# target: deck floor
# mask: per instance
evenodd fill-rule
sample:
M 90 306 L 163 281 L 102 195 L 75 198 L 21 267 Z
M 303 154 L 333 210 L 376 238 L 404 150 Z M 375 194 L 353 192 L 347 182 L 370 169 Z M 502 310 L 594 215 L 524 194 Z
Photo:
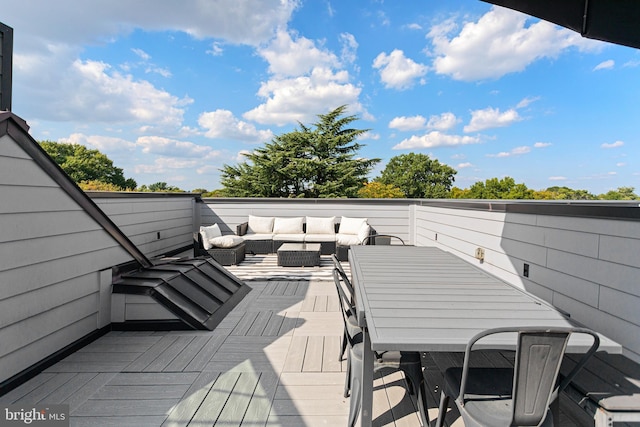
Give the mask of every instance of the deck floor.
M 350 399 L 343 397 L 346 364 L 337 360 L 342 327 L 335 288 L 326 270 L 331 268 L 329 260 L 323 258 L 322 267 L 306 269 L 289 269 L 289 274 L 274 274 L 276 267 L 271 265 L 258 274 L 248 266 L 269 263 L 272 259 L 247 257 L 247 264 L 229 268 L 247 281 L 252 290 L 214 331 L 128 332 L 111 332 L 54 365 L 39 375 L 0 398 L 0 404 L 70 404 L 71 426 L 291 426 L 302 427 L 346 425 Z M 393 373 L 385 376 L 376 376 L 374 388 L 374 426 L 421 426 L 411 398 L 405 394 L 403 374 Z M 460 358 L 456 355 L 425 355 L 423 359 L 430 400 L 429 416 L 436 419 L 442 368 Z M 563 427 L 583 426 L 586 420 L 561 403 L 561 423 Z M 451 410 L 447 420 L 455 427 L 464 425 L 455 412 Z M 261 273 L 270 280 L 260 280 Z

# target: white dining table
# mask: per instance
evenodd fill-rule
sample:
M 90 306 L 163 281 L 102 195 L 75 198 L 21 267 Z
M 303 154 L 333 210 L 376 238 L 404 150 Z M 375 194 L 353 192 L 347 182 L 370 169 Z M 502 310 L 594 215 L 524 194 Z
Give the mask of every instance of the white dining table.
M 361 426 L 370 426 L 372 421 L 373 379 L 374 351 L 392 350 L 426 352 L 464 352 L 467 344 L 472 337 L 483 330 L 500 327 L 536 326 L 545 327 L 584 327 L 543 300 L 494 276 L 451 253 L 435 247 L 361 245 L 351 247 L 349 255 L 358 324 L 365 329 L 362 382 Z M 590 347 L 592 340 L 581 336 L 572 336 L 567 347 L 568 352 L 584 352 Z M 622 353 L 621 345 L 601 335 L 600 350 L 612 353 Z M 486 346 L 508 348 L 513 341 L 510 337 L 498 336 L 483 342 Z

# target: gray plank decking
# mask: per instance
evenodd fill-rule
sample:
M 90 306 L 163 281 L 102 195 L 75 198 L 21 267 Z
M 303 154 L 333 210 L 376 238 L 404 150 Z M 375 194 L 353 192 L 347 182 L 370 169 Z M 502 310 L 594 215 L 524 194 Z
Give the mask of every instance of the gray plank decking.
M 214 331 L 130 332 L 111 332 L 61 361 L 34 378 L 0 398 L 0 404 L 66 403 L 70 405 L 72 426 L 297 426 L 303 427 L 346 425 L 350 401 L 343 396 L 346 363 L 337 360 L 342 327 L 334 285 L 326 271 L 331 263 L 323 258 L 322 267 L 282 270 L 267 256 L 230 269 L 243 278 L 253 278 L 248 283 L 253 289 Z M 420 422 L 411 399 L 404 392 L 402 373 L 376 375 L 374 387 L 374 426 L 419 426 Z M 433 421 L 437 415 L 441 371 L 451 364 L 460 362 L 458 354 L 425 354 L 424 364 L 429 394 L 429 415 Z M 567 427 L 586 425 L 583 417 L 562 405 L 561 424 Z M 462 423 L 453 409 L 447 418 L 451 426 L 460 427 Z M 484 363 L 506 363 L 501 359 L 487 358 Z M 256 280 L 261 273 L 272 280 Z M 247 267 L 260 265 L 253 272 Z

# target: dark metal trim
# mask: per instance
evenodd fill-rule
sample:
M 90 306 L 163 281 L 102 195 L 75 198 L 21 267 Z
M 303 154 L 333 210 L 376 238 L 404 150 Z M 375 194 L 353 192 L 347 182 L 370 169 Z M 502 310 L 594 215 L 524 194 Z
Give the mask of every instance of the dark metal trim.
M 177 197 L 182 198 L 193 198 L 200 199 L 200 193 L 184 193 L 162 192 L 122 192 L 91 191 L 86 191 L 86 193 L 91 199 L 106 198 L 134 198 L 138 199 L 143 198 L 173 198 Z
M 9 112 L 0 112 L 0 136 L 8 135 L 12 137 L 25 152 L 30 155 L 37 164 L 77 203 L 110 235 L 140 264 L 145 267 L 151 267 L 153 264 L 117 226 L 69 176 L 59 167 L 27 132 L 28 127 L 24 121 L 14 114 Z
M 202 202 L 210 205 L 215 209 L 215 204 L 250 204 L 259 209 L 260 204 L 267 203 L 271 204 L 278 203 L 293 205 L 298 204 L 314 204 L 318 205 L 338 203 L 344 205 L 421 206 L 428 206 L 442 208 L 496 212 L 593 218 L 627 220 L 640 220 L 640 200 L 628 201 L 559 200 L 555 201 L 537 200 L 493 200 L 451 199 L 327 199 L 252 198 L 205 198 Z
M 628 220 L 640 220 L 640 201 L 538 201 L 483 201 L 463 200 L 457 201 L 439 200 L 420 201 L 418 205 L 444 208 L 527 214 L 591 218 Z
M 166 320 L 142 320 L 119 322 L 111 323 L 111 329 L 114 331 L 181 331 L 185 330 L 192 331 L 195 329 L 180 320 L 164 319 Z
M 0 397 L 31 379 L 63 359 L 108 333 L 112 330 L 111 324 L 90 333 L 48 356 L 6 380 L 0 383 Z
M 209 204 L 224 203 L 245 204 L 268 203 L 295 204 L 316 204 L 318 205 L 329 204 L 370 205 L 394 205 L 398 206 L 415 204 L 420 199 L 373 199 L 351 198 L 224 198 L 214 197 L 212 198 L 203 198 L 202 201 Z
M 0 23 L 0 43 L 2 44 L 0 48 L 0 78 L 0 111 L 11 111 L 12 105 L 12 71 L 13 49 L 13 29 L 5 24 Z

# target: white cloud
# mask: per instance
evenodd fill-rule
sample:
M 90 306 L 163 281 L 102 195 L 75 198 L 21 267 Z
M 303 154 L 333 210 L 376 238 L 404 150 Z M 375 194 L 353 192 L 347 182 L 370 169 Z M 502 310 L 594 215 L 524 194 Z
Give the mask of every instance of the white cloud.
M 397 129 L 401 131 L 408 131 L 424 129 L 427 123 L 427 119 L 419 114 L 415 116 L 408 117 L 404 116 L 396 117 L 390 121 L 388 127 L 392 129 Z
M 244 119 L 263 124 L 274 124 L 280 126 L 313 120 L 322 112 L 327 112 L 341 105 L 349 105 L 349 114 L 362 113 L 367 120 L 371 118 L 358 100 L 362 88 L 351 83 L 349 73 L 338 68 L 342 65 L 336 55 L 329 50 L 318 48 L 315 42 L 303 37 L 293 37 L 288 32 L 281 30 L 269 45 L 259 50 L 259 54 L 269 62 L 270 79 L 262 83 L 257 95 L 265 100 L 262 104 L 243 114 Z M 342 61 L 348 62 L 356 60 L 355 53 L 358 45 L 354 37 L 348 33 L 341 33 L 340 38 L 343 47 L 342 54 Z
M 221 43 L 219 42 L 213 42 L 211 48 L 205 52 L 213 56 L 221 56 L 224 52 L 224 50 Z
M 196 38 L 217 38 L 226 42 L 259 46 L 272 38 L 279 27 L 285 27 L 294 11 L 300 4 L 299 0 L 220 0 L 213 2 L 187 2 L 183 4 L 167 0 L 141 0 L 129 3 L 116 1 L 78 2 L 71 0 L 61 0 L 53 6 L 49 0 L 5 0 L 3 4 L 3 21 L 11 24 L 20 34 L 14 40 L 14 94 L 21 94 L 14 103 L 29 120 L 96 122 L 156 122 L 155 124 L 175 126 L 182 122 L 181 100 L 145 81 L 139 81 L 130 76 L 117 74 L 106 64 L 93 61 L 77 60 L 87 45 L 101 44 L 126 36 L 137 28 L 143 31 L 183 31 Z M 150 65 L 145 71 L 166 76 L 172 74 L 165 68 Z M 150 57 L 149 53 L 135 48 L 133 52 L 145 62 Z
M 551 181 L 562 181 L 567 180 L 567 178 L 563 176 L 552 176 L 548 178 Z
M 381 138 L 380 134 L 369 131 L 366 131 L 358 137 L 358 140 L 363 140 L 361 141 L 370 140 L 378 140 Z
M 537 142 L 534 144 L 534 148 L 543 148 L 553 145 L 550 143 L 541 142 Z
M 457 166 L 458 169 L 462 169 L 474 166 L 469 162 L 465 162 L 463 163 L 459 163 Z
M 515 148 L 508 152 L 502 152 L 495 154 L 487 154 L 487 157 L 491 157 L 504 158 L 509 157 L 526 154 L 530 152 L 531 148 L 527 146 L 521 146 Z
M 452 112 L 446 112 L 439 115 L 433 115 L 428 120 L 424 117 L 420 115 L 412 116 L 408 117 L 404 116 L 396 117 L 392 119 L 388 126 L 393 129 L 397 129 L 401 131 L 413 131 L 423 129 L 428 129 L 442 131 L 450 130 L 460 121 Z
M 600 63 L 594 67 L 594 71 L 606 69 L 613 69 L 615 65 L 615 61 L 613 60 L 607 60 Z
M 206 129 L 205 136 L 209 138 L 217 138 L 238 140 L 246 142 L 257 143 L 262 143 L 270 141 L 273 137 L 271 130 L 257 130 L 255 126 L 249 123 L 240 120 L 235 117 L 231 111 L 219 109 L 215 111 L 202 113 L 198 119 L 199 125 Z
M 317 48 L 312 40 L 302 37 L 298 37 L 294 40 L 288 32 L 281 30 L 268 46 L 258 50 L 259 55 L 266 59 L 269 64 L 269 71 L 277 76 L 297 76 L 305 74 L 309 72 L 316 67 L 330 67 L 336 65 L 338 61 L 337 57 L 332 53 L 326 50 L 322 50 Z
M 454 146 L 471 144 L 475 144 L 481 142 L 478 137 L 452 135 L 444 134 L 438 131 L 433 131 L 422 136 L 413 136 L 402 141 L 393 147 L 394 150 L 402 149 L 425 148 L 431 148 L 443 146 Z
M 618 167 L 622 167 L 626 166 L 626 163 L 622 162 L 618 162 L 620 163 L 616 163 L 617 168 Z
M 309 76 L 302 76 L 294 78 L 273 79 L 263 83 L 259 90 L 258 95 L 266 100 L 263 104 L 245 113 L 243 118 L 263 124 L 274 124 L 280 126 L 292 123 L 305 122 L 315 119 L 318 114 L 331 110 L 341 105 L 349 105 L 350 113 L 356 113 L 364 110 L 358 99 L 362 89 L 348 82 L 350 77 L 346 71 L 333 72 L 332 70 L 324 68 L 315 68 Z
M 449 39 L 449 33 L 455 28 L 450 24 L 434 26 L 428 35 L 433 44 L 433 52 L 436 57 L 432 64 L 436 73 L 448 75 L 457 80 L 469 81 L 498 78 L 509 73 L 522 71 L 531 63 L 542 58 L 556 58 L 566 49 L 576 47 L 582 50 L 598 50 L 603 44 L 592 40 L 582 38 L 579 34 L 544 21 L 540 21 L 526 26 L 528 16 L 502 7 L 494 7 L 476 22 L 466 23 L 458 35 Z
M 131 48 L 132 52 L 134 53 L 142 59 L 142 60 L 147 61 L 151 59 L 151 56 L 143 50 L 138 48 Z
M 453 128 L 460 121 L 453 113 L 449 112 L 445 112 L 437 116 L 431 116 L 427 124 L 427 128 L 437 130 L 448 130 Z
M 539 97 L 527 97 L 522 100 L 517 104 L 516 109 L 526 108 L 526 107 L 540 99 Z
M 96 135 L 86 135 L 79 133 L 75 133 L 66 138 L 60 138 L 58 142 L 65 143 L 80 144 L 88 147 L 93 148 L 105 153 L 120 151 L 131 151 L 135 150 L 136 144 L 132 142 L 120 138 Z
M 23 68 L 25 74 L 35 73 L 44 77 L 39 80 L 34 78 L 34 85 L 27 89 L 27 95 L 24 99 L 32 117 L 55 121 L 73 121 L 89 123 L 133 123 L 167 127 L 177 127 L 183 122 L 184 107 L 193 101 L 189 98 L 178 98 L 163 90 L 158 89 L 146 80 L 135 80 L 130 76 L 113 71 L 109 65 L 102 62 L 76 60 L 66 69 L 64 74 L 57 70 L 50 73 L 42 73 L 42 69 L 54 69 L 59 63 L 55 60 L 50 64 L 41 63 L 33 57 L 34 63 Z M 31 65 L 42 68 L 31 69 Z M 32 76 L 26 76 L 29 81 Z M 55 82 L 50 80 L 58 78 Z
M 411 23 L 411 24 L 406 25 L 407 28 L 413 30 L 422 30 L 422 26 L 419 24 L 415 23 Z
M 133 170 L 137 174 L 166 174 L 178 169 L 195 169 L 201 165 L 200 160 L 194 159 L 188 159 L 168 157 L 161 157 L 154 160 L 153 164 L 142 164 L 134 166 Z
M 137 138 L 136 145 L 142 148 L 143 153 L 154 154 L 176 158 L 195 158 L 199 161 L 206 160 L 210 160 L 220 156 L 220 152 L 215 150 L 208 146 L 199 145 L 186 141 L 182 141 L 156 136 L 146 136 Z M 176 161 L 176 164 L 183 164 L 183 161 Z
M 258 45 L 268 40 L 274 35 L 277 28 L 285 26 L 300 3 L 299 0 L 229 0 L 182 2 L 167 0 L 138 0 L 134 2 L 107 1 L 89 2 L 78 2 L 74 0 L 59 0 L 53 8 L 50 0 L 4 0 L 3 21 L 11 24 L 15 28 L 20 28 L 21 34 L 30 34 L 54 44 L 90 43 L 103 40 L 130 32 L 136 28 L 153 31 L 169 30 L 185 32 L 197 38 L 214 38 L 225 39 L 231 42 Z
M 352 63 L 356 61 L 357 57 L 357 49 L 359 45 L 355 38 L 355 36 L 349 33 L 340 33 L 339 37 L 342 47 L 341 58 L 343 62 L 348 63 Z
M 373 67 L 380 70 L 380 77 L 386 88 L 391 88 L 399 90 L 404 90 L 413 86 L 416 80 L 422 78 L 427 72 L 427 66 L 417 63 L 409 58 L 405 57 L 404 52 L 398 49 L 394 49 L 388 56 L 385 52 L 379 54 L 374 60 Z
M 499 112 L 501 111 L 490 107 L 482 110 L 476 110 L 471 112 L 472 116 L 470 123 L 464 127 L 464 132 L 475 132 L 487 129 L 507 126 L 518 121 L 522 120 L 518 113 L 515 109 L 511 109 L 504 112 Z
M 234 160 L 239 163 L 247 161 L 247 159 L 246 155 L 252 154 L 251 153 L 251 151 L 245 150 L 240 150 L 235 157 Z
M 603 143 L 601 146 L 601 148 L 607 149 L 623 147 L 624 143 L 623 141 L 615 141 L 617 142 L 609 143 Z

